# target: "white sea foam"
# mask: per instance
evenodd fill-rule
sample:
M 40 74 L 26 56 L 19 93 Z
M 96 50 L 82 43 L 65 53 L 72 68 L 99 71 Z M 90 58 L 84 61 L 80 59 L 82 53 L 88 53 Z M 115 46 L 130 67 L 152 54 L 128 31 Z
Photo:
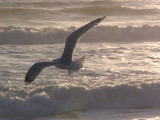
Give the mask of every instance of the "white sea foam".
M 160 90 L 160 84 L 155 83 L 157 84 L 141 84 L 140 86 L 136 86 L 122 85 L 111 87 L 103 87 L 91 89 L 86 89 L 82 87 L 72 87 L 74 86 L 66 87 L 61 87 L 51 86 L 51 85 L 39 87 L 35 89 L 30 90 L 26 88 L 16 89 L 18 88 L 5 89 L 5 86 L 1 86 L 0 91 L 0 100 L 1 98 L 0 107 L 0 116 L 3 117 L 20 117 L 24 116 L 29 117 L 36 117 L 45 116 L 53 114 L 57 114 L 61 113 L 66 112 L 85 110 L 96 108 L 115 109 L 142 108 L 146 108 L 159 107 L 160 105 L 160 96 L 158 91 Z
M 160 106 L 160 98 L 159 91 L 160 87 L 159 78 L 159 44 L 158 42 L 126 44 L 106 43 L 80 43 L 74 54 L 74 58 L 79 57 L 78 55 L 85 55 L 87 58 L 84 67 L 79 73 L 68 76 L 66 71 L 54 68 L 55 67 L 46 68 L 32 84 L 25 86 L 24 83 L 24 77 L 29 67 L 34 63 L 40 61 L 49 61 L 60 56 L 65 44 L 37 45 L 3 45 L 0 49 L 0 64 L 1 68 L 0 73 L 0 118 L 28 118 L 56 115 L 60 113 L 64 114 L 66 112 L 90 110 L 97 109 L 106 109 L 104 110 L 121 109 L 125 110 L 132 109 L 143 109 L 150 108 L 155 109 Z
M 43 116 L 47 117 L 53 115 L 75 112 L 76 111 L 85 111 L 83 118 L 97 120 L 97 119 L 112 120 L 120 119 L 124 120 L 143 119 L 147 119 L 147 114 L 150 115 L 148 118 L 159 119 L 160 97 L 159 93 L 160 89 L 160 78 L 159 74 L 160 58 L 159 42 L 152 41 L 159 41 L 160 35 L 160 28 L 159 24 L 160 12 L 160 2 L 156 0 L 89 0 L 28 0 L 0 0 L 0 7 L 0 69 L 0 119 L 3 120 L 31 119 L 35 117 L 39 120 L 44 120 Z M 86 61 L 83 69 L 78 73 L 71 76 L 67 76 L 67 71 L 60 70 L 53 67 L 45 69 L 31 85 L 24 86 L 24 78 L 28 69 L 33 63 L 43 61 L 49 61 L 59 57 L 63 53 L 65 38 L 72 32 L 79 27 L 101 16 L 106 16 L 106 19 L 84 36 L 74 54 L 74 59 L 79 58 L 79 55 L 86 56 Z M 119 44 L 121 43 L 133 43 L 131 44 Z M 82 119 L 79 116 L 75 119 Z M 31 45 L 33 44 L 42 44 L 40 45 Z M 95 112 L 89 113 L 90 110 Z M 139 42 L 138 44 L 132 42 Z M 140 115 L 140 117 L 134 117 Z

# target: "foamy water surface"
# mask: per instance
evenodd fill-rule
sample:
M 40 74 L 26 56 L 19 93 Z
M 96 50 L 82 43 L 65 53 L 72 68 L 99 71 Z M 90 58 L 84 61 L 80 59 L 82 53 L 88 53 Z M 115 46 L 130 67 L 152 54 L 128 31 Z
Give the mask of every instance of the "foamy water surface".
M 128 115 L 128 110 L 133 112 L 135 116 L 142 117 L 133 109 L 140 109 L 149 113 L 150 109 L 155 109 L 159 111 L 160 99 L 159 91 L 160 87 L 159 80 L 159 43 L 154 43 L 125 44 L 105 43 L 84 43 L 80 44 L 74 56 L 75 59 L 83 55 L 87 57 L 84 68 L 78 73 L 68 76 L 67 71 L 58 69 L 54 67 L 50 67 L 44 70 L 32 84 L 28 85 L 24 85 L 24 77 L 27 70 L 34 62 L 49 61 L 60 56 L 60 51 L 63 51 L 64 44 L 42 45 L 13 45 L 1 46 L 1 57 L 0 61 L 1 71 L 0 99 L 1 97 L 0 106 L 0 116 L 6 118 L 19 117 L 17 118 L 30 117 L 42 117 L 77 111 L 85 111 L 92 110 L 87 115 L 95 112 L 94 109 L 103 110 L 103 109 L 108 110 L 102 112 L 109 114 L 112 110 L 114 115 L 110 115 L 114 118 L 115 113 L 119 112 L 119 114 L 122 112 L 122 116 Z M 72 117 L 77 114 L 83 118 L 85 113 L 77 113 L 71 114 Z M 149 117 L 153 115 L 159 116 L 153 112 Z M 124 109 L 124 113 L 120 109 Z M 129 116 L 133 114 L 129 112 Z M 97 114 L 101 114 L 98 111 Z
M 15 119 L 24 120 L 32 119 L 33 120 L 66 120 L 70 119 L 91 120 L 147 120 L 151 119 L 156 120 L 160 120 L 160 93 L 159 95 L 160 87 L 160 53 L 160 44 L 159 40 L 160 36 L 160 0 L 99 0 L 57 0 L 0 0 L 0 7 L 0 82 L 0 120 L 11 120 Z M 79 45 L 74 54 L 74 60 L 86 55 L 85 67 L 79 72 L 69 76 L 66 70 L 63 70 L 53 67 L 46 68 L 38 77 L 38 78 L 29 85 L 24 85 L 24 78 L 26 73 L 30 66 L 36 62 L 46 61 L 50 61 L 61 56 L 64 48 L 64 43 L 67 36 L 79 27 L 93 20 L 103 16 L 107 17 L 99 25 L 82 37 Z

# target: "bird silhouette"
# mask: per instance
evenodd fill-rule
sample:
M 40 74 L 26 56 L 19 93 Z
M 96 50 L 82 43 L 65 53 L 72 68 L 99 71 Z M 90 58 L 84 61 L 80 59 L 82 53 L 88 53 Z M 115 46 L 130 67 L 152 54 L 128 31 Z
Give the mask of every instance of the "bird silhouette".
M 49 62 L 39 62 L 32 65 L 29 69 L 25 77 L 25 84 L 29 84 L 30 83 L 39 75 L 43 68 L 51 66 L 56 66 L 57 68 L 64 69 L 68 69 L 68 73 L 69 75 L 80 70 L 83 66 L 83 65 L 85 58 L 84 56 L 77 60 L 73 61 L 72 60 L 72 56 L 77 44 L 82 36 L 83 35 L 92 28 L 102 21 L 105 17 L 106 16 L 102 17 L 92 21 L 89 23 L 83 26 L 76 30 L 67 37 L 64 50 L 62 56 L 59 58 Z

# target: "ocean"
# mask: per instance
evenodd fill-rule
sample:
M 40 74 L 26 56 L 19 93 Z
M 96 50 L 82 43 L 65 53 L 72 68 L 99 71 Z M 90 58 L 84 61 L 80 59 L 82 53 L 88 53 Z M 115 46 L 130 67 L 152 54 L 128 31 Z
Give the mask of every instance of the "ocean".
M 160 0 L 75 0 L 0 0 L 0 89 L 0 120 L 160 120 L 160 34 Z M 73 60 L 78 59 L 83 56 L 86 56 L 84 67 L 77 73 L 68 76 L 67 70 L 59 69 L 53 66 L 44 69 L 34 82 L 27 85 L 24 84 L 25 75 L 31 65 L 37 62 L 50 61 L 61 56 L 67 36 L 75 30 L 93 20 L 103 16 L 107 16 L 104 20 L 82 37 L 73 56 Z

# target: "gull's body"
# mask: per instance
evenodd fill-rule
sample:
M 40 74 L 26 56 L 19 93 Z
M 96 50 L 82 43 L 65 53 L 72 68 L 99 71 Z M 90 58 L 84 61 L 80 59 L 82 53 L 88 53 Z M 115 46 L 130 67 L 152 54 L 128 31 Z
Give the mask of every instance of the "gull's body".
M 91 28 L 95 26 L 105 18 L 106 17 L 101 17 L 103 18 L 99 18 L 89 23 L 73 32 L 71 35 L 69 35 L 66 41 L 66 42 L 63 54 L 62 55 L 59 59 L 56 59 L 52 61 L 48 62 L 39 62 L 32 65 L 28 71 L 25 78 L 25 83 L 28 84 L 30 83 L 36 78 L 43 68 L 51 66 L 56 66 L 57 68 L 64 69 L 68 69 L 68 74 L 72 74 L 72 73 L 77 71 L 81 68 L 83 67 L 83 62 L 84 64 L 85 57 L 83 57 L 75 61 L 72 61 L 72 56 L 77 44 L 79 41 L 81 36 L 91 29 Z

